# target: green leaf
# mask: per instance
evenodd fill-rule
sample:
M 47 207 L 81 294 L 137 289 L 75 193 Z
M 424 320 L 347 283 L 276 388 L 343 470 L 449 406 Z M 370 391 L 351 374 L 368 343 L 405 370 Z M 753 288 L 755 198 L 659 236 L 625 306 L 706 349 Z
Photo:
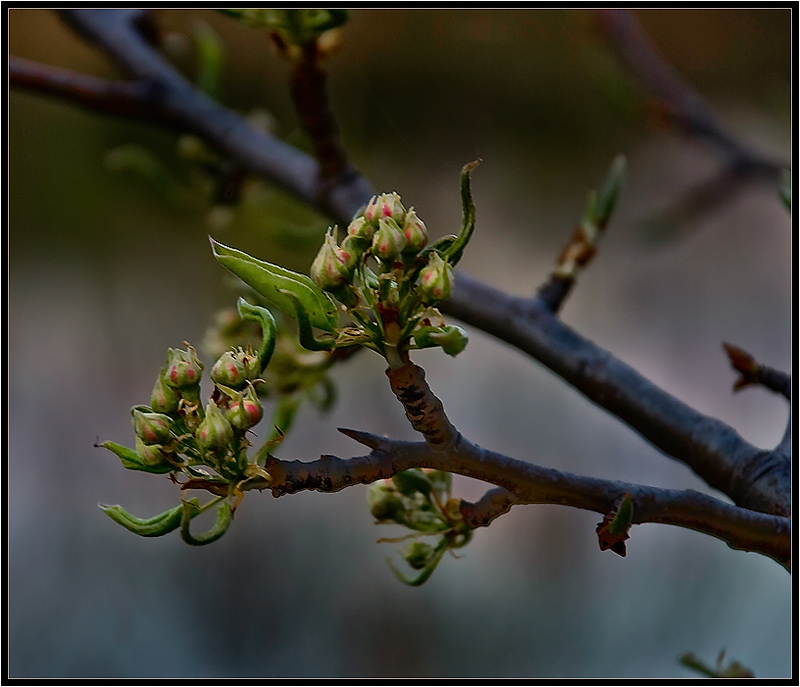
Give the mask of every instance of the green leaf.
M 197 514 L 194 506 L 190 503 L 184 502 L 182 516 L 179 522 L 181 530 L 181 536 L 186 543 L 195 546 L 202 546 L 213 542 L 222 537 L 227 530 L 232 520 L 233 514 L 233 510 L 230 504 L 227 500 L 223 500 L 217 508 L 217 517 L 214 525 L 209 530 L 198 535 L 193 535 L 190 531 L 190 521 Z
M 338 322 L 336 303 L 307 276 L 255 258 L 245 253 L 226 246 L 210 238 L 214 255 L 220 263 L 271 303 L 293 317 L 297 318 L 297 302 L 301 304 L 311 325 L 328 332 L 334 331 Z M 290 297 L 287 293 L 295 295 L 296 300 Z
M 295 308 L 295 315 L 298 325 L 298 339 L 301 346 L 307 350 L 311 351 L 332 350 L 335 346 L 336 338 L 329 336 L 322 337 L 319 339 L 315 338 L 312 327 L 312 323 L 308 313 L 295 293 L 281 289 L 280 293 L 292 302 Z
M 463 215 L 462 230 L 453 242 L 447 246 L 440 254 L 454 267 L 461 258 L 464 250 L 472 235 L 475 225 L 475 209 L 471 192 L 471 173 L 479 164 L 481 160 L 476 160 L 462 167 L 461 178 L 461 192 Z
M 120 458 L 122 465 L 127 469 L 138 470 L 154 474 L 164 474 L 172 471 L 177 468 L 168 464 L 150 465 L 144 463 L 138 453 L 134 450 L 111 441 L 107 441 L 96 445 L 96 446 L 108 449 Z
M 116 505 L 111 506 L 103 504 L 98 504 L 101 509 L 113 520 L 135 534 L 145 537 L 155 537 L 162 536 L 178 528 L 181 524 L 184 511 L 184 503 L 178 506 L 150 518 L 144 519 L 139 518 L 127 512 L 122 506 Z M 190 508 L 193 512 L 189 515 L 189 519 L 199 512 L 199 503 L 197 499 L 192 499 Z
M 251 320 L 256 322 L 261 326 L 262 332 L 262 344 L 259 351 L 259 359 L 262 371 L 267 367 L 273 355 L 276 343 L 277 327 L 274 318 L 269 310 L 260 306 L 250 304 L 244 298 L 240 297 L 237 303 L 237 308 L 241 318 Z

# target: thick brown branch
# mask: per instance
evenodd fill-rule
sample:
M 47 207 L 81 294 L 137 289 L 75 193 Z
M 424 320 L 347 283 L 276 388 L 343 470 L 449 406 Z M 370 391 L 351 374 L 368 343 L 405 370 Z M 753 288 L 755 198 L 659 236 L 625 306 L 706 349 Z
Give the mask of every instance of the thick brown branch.
M 425 442 L 407 442 L 387 439 L 361 432 L 349 432 L 374 448 L 369 454 L 348 459 L 325 455 L 313 462 L 285 461 L 272 458 L 265 467 L 273 478 L 270 488 L 275 497 L 304 490 L 335 492 L 355 484 L 367 484 L 413 467 L 425 467 L 454 472 L 497 485 L 505 491 L 493 490 L 476 504 L 464 504 L 461 508 L 473 526 L 483 526 L 507 510 L 515 503 L 564 505 L 593 511 L 604 515 L 612 509 L 621 495 L 630 494 L 634 504 L 633 524 L 650 523 L 671 524 L 695 530 L 723 540 L 733 548 L 757 552 L 772 558 L 789 570 L 791 563 L 791 521 L 787 518 L 761 513 L 734 506 L 692 490 L 672 490 L 576 475 L 538 466 L 483 449 L 463 439 L 448 451 L 435 450 Z
M 428 444 L 435 450 L 447 450 L 460 439 L 460 434 L 446 416 L 441 402 L 432 392 L 425 379 L 424 369 L 408 361 L 403 367 L 395 369 L 387 369 L 386 373 L 390 381 L 391 389 L 403 406 L 407 417 L 414 428 L 424 436 Z

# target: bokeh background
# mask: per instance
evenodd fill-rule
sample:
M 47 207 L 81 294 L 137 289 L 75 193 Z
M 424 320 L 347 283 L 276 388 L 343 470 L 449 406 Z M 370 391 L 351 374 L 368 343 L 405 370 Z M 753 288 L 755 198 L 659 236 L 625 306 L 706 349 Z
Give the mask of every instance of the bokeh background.
M 9 264 L 8 442 L 9 670 L 12 677 L 692 677 L 676 658 L 689 650 L 712 665 L 721 649 L 765 678 L 791 674 L 791 577 L 774 562 L 685 529 L 646 525 L 634 528 L 625 559 L 597 548 L 594 513 L 549 506 L 519 507 L 476 535 L 460 560 L 447 557 L 424 587 L 408 588 L 396 581 L 385 561 L 395 548 L 374 540 L 397 532 L 371 523 L 362 486 L 333 495 L 247 496 L 228 535 L 213 545 L 194 550 L 174 535 L 152 540 L 135 538 L 102 514 L 96 502 L 118 503 L 143 516 L 177 504 L 177 491 L 166 479 L 124 471 L 112 454 L 92 447 L 98 438 L 133 444 L 129 407 L 146 402 L 168 347 L 200 343 L 215 312 L 234 301 L 209 250 L 206 234 L 293 269 L 307 269 L 327 223 L 262 184 L 249 184 L 239 206 L 216 208 L 179 157 L 176 133 L 94 114 L 43 97 L 12 91 L 9 96 Z M 482 157 L 473 182 L 478 218 L 476 235 L 459 269 L 516 294 L 530 294 L 544 278 L 582 210 L 587 191 L 599 183 L 615 154 L 628 156 L 629 177 L 602 249 L 563 310 L 563 320 L 692 406 L 728 422 L 749 441 L 771 448 L 784 433 L 786 402 L 758 388 L 732 395 L 733 378 L 720 343 L 734 342 L 774 368 L 791 369 L 791 219 L 773 190 L 754 184 L 712 213 L 666 228 L 657 221 L 665 207 L 719 169 L 714 151 L 666 126 L 608 47 L 590 12 L 561 10 L 354 10 L 329 65 L 331 100 L 352 160 L 379 190 L 397 190 L 438 236 L 459 227 L 458 173 L 463 163 Z M 688 469 L 666 457 L 523 354 L 474 330 L 467 350 L 455 360 L 431 351 L 417 357 L 455 424 L 473 441 L 521 459 L 589 475 L 677 488 L 708 489 Z M 638 10 L 637 15 L 665 55 L 743 141 L 777 157 L 790 158 L 791 10 Z M 260 109 L 280 135 L 300 143 L 287 89 L 288 69 L 263 34 L 210 11 L 167 10 L 157 12 L 170 55 L 188 75 L 194 72 L 193 36 L 201 25 L 214 31 L 226 48 L 220 97 L 242 113 Z M 362 450 L 335 430 L 342 426 L 413 438 L 375 355 L 365 354 L 334 371 L 341 400 L 327 416 L 306 407 L 278 455 L 310 460 L 322 453 L 357 455 Z M 10 53 L 111 78 L 118 74 L 103 56 L 71 34 L 50 11 L 11 9 L 8 30 Z M 132 144 L 165 167 L 161 181 L 119 167 L 113 152 Z M 469 499 L 483 493 L 481 485 L 459 477 L 455 490 Z

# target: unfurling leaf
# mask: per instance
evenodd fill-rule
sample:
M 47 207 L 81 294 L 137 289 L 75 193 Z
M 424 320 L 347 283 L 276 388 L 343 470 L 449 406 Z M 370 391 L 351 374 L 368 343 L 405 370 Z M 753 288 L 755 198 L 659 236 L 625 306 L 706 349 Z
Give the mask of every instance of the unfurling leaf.
M 223 245 L 212 238 L 211 242 L 214 255 L 220 263 L 271 303 L 293 317 L 297 317 L 297 301 L 301 304 L 311 324 L 325 331 L 332 332 L 338 323 L 337 309 L 334 301 L 307 276 L 255 258 L 245 253 Z M 296 301 L 287 295 L 287 291 L 296 297 Z
M 630 538 L 628 533 L 633 521 L 634 514 L 633 499 L 630 493 L 626 493 L 616 504 L 614 508 L 609 512 L 597 526 L 596 530 L 601 550 L 610 549 L 622 557 L 626 555 L 625 541 Z
M 96 446 L 108 449 L 120 458 L 122 465 L 127 469 L 138 470 L 155 474 L 164 474 L 172 471 L 176 468 L 168 463 L 161 463 L 154 465 L 145 463 L 136 450 L 128 448 L 112 441 L 107 441 L 96 445 Z
M 135 534 L 145 537 L 155 537 L 164 535 L 178 528 L 181 524 L 184 511 L 183 504 L 150 518 L 144 519 L 139 518 L 129 513 L 122 507 L 118 505 L 111 506 L 99 504 L 100 508 L 116 522 Z M 190 519 L 199 512 L 199 503 L 197 499 L 192 499 L 190 507 L 192 512 L 188 515 Z

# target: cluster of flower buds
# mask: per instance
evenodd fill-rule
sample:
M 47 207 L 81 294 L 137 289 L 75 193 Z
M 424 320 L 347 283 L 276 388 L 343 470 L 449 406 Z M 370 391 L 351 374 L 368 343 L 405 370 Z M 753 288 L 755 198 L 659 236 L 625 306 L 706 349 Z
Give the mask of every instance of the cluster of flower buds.
M 473 233 L 475 212 L 470 189 L 470 175 L 477 163 L 470 163 L 461 172 L 461 194 L 464 218 L 459 235 L 447 235 L 430 244 L 427 226 L 412 207 L 407 210 L 396 192 L 377 194 L 352 218 L 340 243 L 337 227 L 329 228 L 307 276 L 258 259 L 212 240 L 215 257 L 227 268 L 268 301 L 297 319 L 300 344 L 308 350 L 326 350 L 357 345 L 369 348 L 384 356 L 392 369 L 408 362 L 407 351 L 436 346 L 453 356 L 461 352 L 468 341 L 465 332 L 457 327 L 446 327 L 435 306 L 450 297 L 454 283 L 454 269 Z M 351 320 L 341 327 L 338 316 L 345 312 Z M 312 328 L 322 329 L 327 335 L 317 339 Z
M 396 474 L 390 479 L 381 480 L 370 485 L 367 495 L 367 501 L 371 514 L 379 524 L 399 524 L 413 531 L 412 540 L 399 552 L 412 569 L 421 571 L 417 577 L 410 579 L 393 567 L 395 574 L 405 583 L 415 586 L 427 581 L 446 551 L 463 547 L 470 539 L 471 531 L 465 524 L 460 510 L 461 500 L 451 496 L 452 476 L 449 472 L 429 469 L 410 469 Z M 439 537 L 436 544 L 419 541 L 417 537 L 432 536 Z M 382 541 L 400 541 L 397 539 L 386 539 Z
M 136 443 L 135 451 L 110 441 L 100 444 L 119 456 L 124 467 L 158 474 L 168 472 L 184 475 L 183 489 L 197 484 L 226 500 L 220 513 L 228 518 L 231 514 L 244 483 L 258 479 L 258 489 L 269 484 L 269 476 L 258 463 L 249 461 L 246 449 L 251 445 L 246 435 L 263 417 L 263 409 L 255 387 L 260 381 L 262 370 L 274 350 L 275 324 L 269 311 L 239 300 L 240 316 L 261 322 L 263 339 L 260 353 L 240 347 L 224 352 L 213 365 L 210 374 L 214 389 L 204 408 L 199 395 L 203 366 L 192 347 L 186 344 L 186 350 L 170 349 L 152 391 L 149 406 L 139 405 L 131 410 Z M 181 513 L 163 514 L 147 521 L 138 520 L 119 507 L 106 511 L 116 521 L 142 536 L 159 536 L 181 525 L 183 538 L 191 544 L 206 543 L 212 539 L 195 538 L 188 530 L 188 521 L 204 509 L 183 500 Z

